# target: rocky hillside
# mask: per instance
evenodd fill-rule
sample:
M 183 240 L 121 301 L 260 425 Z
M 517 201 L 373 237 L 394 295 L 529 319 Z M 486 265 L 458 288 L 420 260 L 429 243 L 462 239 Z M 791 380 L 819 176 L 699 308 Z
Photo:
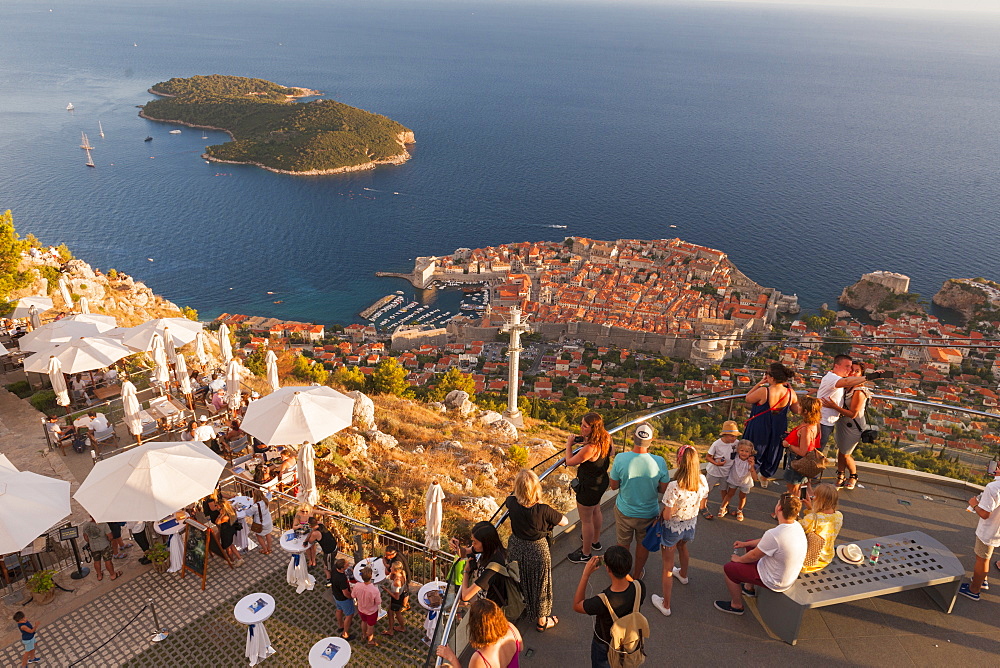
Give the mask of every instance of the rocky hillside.
M 926 311 L 919 302 L 919 295 L 912 293 L 899 294 L 882 285 L 866 280 L 859 280 L 858 282 L 845 288 L 838 299 L 840 304 L 849 308 L 867 311 L 870 317 L 876 321 L 883 321 L 888 317 L 896 317 L 908 313 L 922 313 Z
M 966 323 L 984 312 L 1000 308 L 1000 284 L 981 278 L 975 279 L 950 279 L 944 282 L 941 289 L 933 296 L 933 304 L 959 312 Z

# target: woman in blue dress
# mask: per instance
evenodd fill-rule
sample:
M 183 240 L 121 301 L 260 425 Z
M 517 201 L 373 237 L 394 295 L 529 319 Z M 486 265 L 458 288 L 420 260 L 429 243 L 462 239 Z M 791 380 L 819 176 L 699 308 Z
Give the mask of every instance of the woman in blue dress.
M 756 451 L 755 459 L 761 479 L 762 486 L 766 487 L 768 481 L 773 479 L 782 459 L 783 449 L 783 440 L 788 431 L 788 411 L 799 414 L 801 409 L 795 392 L 789 387 L 788 383 L 794 375 L 793 371 L 778 363 L 772 363 L 760 382 L 753 386 L 744 399 L 751 407 L 750 417 L 746 423 L 743 438 L 754 443 Z

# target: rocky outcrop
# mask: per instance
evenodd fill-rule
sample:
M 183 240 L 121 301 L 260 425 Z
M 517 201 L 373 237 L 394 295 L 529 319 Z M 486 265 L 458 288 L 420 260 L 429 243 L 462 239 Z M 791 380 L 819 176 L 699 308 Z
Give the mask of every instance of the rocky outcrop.
M 991 307 L 995 308 L 1000 307 L 1000 292 L 994 283 L 985 279 L 948 279 L 932 299 L 933 303 L 941 307 L 956 311 L 961 314 L 963 321 L 967 322 L 974 317 L 976 313 L 982 309 Z
M 475 518 L 481 520 L 487 520 L 500 509 L 496 500 L 493 496 L 473 497 L 467 497 L 460 498 L 459 504 Z
M 375 421 L 375 410 L 373 401 L 366 395 L 359 391 L 352 391 L 347 394 L 355 400 L 353 411 L 352 425 L 356 429 L 363 432 L 374 430 L 376 428 Z
M 896 293 L 887 286 L 864 279 L 845 288 L 838 299 L 839 303 L 849 308 L 866 311 L 874 321 L 884 321 L 889 314 L 895 316 L 907 313 L 922 313 L 926 311 L 918 302 L 918 295 L 910 293 Z
M 446 408 L 450 410 L 456 410 L 463 417 L 473 413 L 476 409 L 475 405 L 470 399 L 469 393 L 459 390 L 452 390 L 446 396 L 443 403 Z
M 490 426 L 491 432 L 497 438 L 509 442 L 514 442 L 518 440 L 518 432 L 516 427 L 512 422 L 502 417 L 501 419 L 493 422 Z
M 369 445 L 376 446 L 386 449 L 392 449 L 397 448 L 399 444 L 397 439 L 393 436 L 376 429 L 365 433 L 365 435 L 368 440 Z

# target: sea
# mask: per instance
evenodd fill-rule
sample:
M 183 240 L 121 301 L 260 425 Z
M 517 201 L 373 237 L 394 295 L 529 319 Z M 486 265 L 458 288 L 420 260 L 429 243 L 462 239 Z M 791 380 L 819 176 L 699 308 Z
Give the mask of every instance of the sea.
M 404 280 L 374 277 L 376 271 L 409 271 L 415 257 L 512 242 L 561 239 L 570 234 L 602 239 L 674 237 L 724 250 L 742 271 L 763 285 L 798 295 L 805 309 L 834 302 L 841 289 L 872 269 L 910 274 L 913 289 L 928 298 L 950 277 L 1000 277 L 997 237 L 1000 226 L 1000 15 L 717 2 L 358 0 L 170 0 L 4 0 L 0 5 L 3 44 L 0 62 L 0 209 L 12 209 L 18 230 L 54 244 L 63 242 L 94 266 L 128 272 L 179 305 L 191 305 L 205 318 L 233 311 L 329 324 L 357 321 L 360 309 L 397 289 L 426 302 L 457 305 L 456 292 L 415 292 Z M 202 160 L 203 147 L 228 140 L 225 134 L 155 123 L 137 117 L 151 85 L 172 78 L 214 73 L 247 76 L 321 90 L 326 97 L 388 116 L 415 131 L 409 162 L 341 176 L 296 177 Z M 80 132 L 91 138 L 96 169 L 85 168 Z

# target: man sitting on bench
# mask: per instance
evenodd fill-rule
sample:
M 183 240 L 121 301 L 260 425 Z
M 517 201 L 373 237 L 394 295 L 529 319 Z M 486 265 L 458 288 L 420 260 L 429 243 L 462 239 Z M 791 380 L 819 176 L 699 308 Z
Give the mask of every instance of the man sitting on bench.
M 775 514 L 779 525 L 765 532 L 761 539 L 746 541 L 735 541 L 732 559 L 723 567 L 731 601 L 717 601 L 713 604 L 718 610 L 732 614 L 742 615 L 744 611 L 741 593 L 751 597 L 756 596 L 754 586 L 759 585 L 776 592 L 783 592 L 792 587 L 801 572 L 807 551 L 807 541 L 803 528 L 797 521 L 801 508 L 801 500 L 794 495 L 782 494 L 775 507 Z M 748 551 L 741 556 L 737 551 L 745 547 Z

